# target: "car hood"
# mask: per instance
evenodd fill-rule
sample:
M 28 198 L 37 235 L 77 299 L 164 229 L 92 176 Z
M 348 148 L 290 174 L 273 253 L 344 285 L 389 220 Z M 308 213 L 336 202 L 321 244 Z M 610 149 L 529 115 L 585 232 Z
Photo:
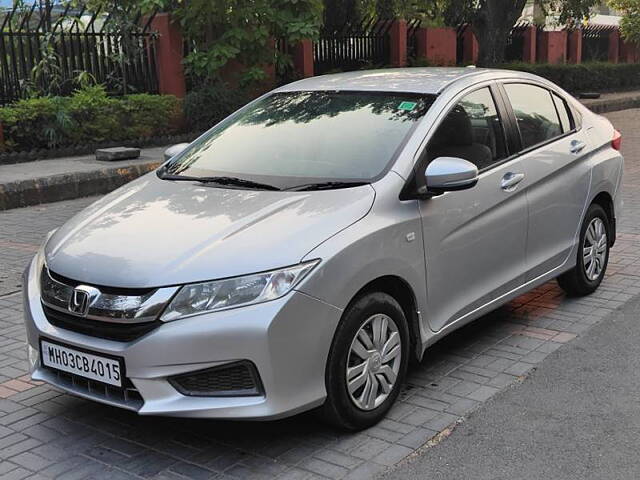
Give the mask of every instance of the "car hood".
M 148 288 L 209 280 L 263 271 L 298 263 L 308 252 L 333 235 L 365 216 L 373 204 L 376 191 L 369 185 L 344 189 L 307 192 L 262 191 L 220 188 L 188 182 L 163 181 L 151 173 L 107 195 L 71 219 L 50 238 L 45 248 L 45 259 L 50 270 L 60 275 L 89 284 L 129 288 Z

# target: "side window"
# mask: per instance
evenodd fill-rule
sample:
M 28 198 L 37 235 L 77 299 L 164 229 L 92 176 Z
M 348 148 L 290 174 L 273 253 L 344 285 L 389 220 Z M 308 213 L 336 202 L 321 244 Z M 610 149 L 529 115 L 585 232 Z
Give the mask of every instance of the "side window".
M 473 163 L 481 170 L 506 157 L 505 134 L 490 89 L 485 87 L 471 93 L 462 98 L 443 120 L 431 139 L 427 148 L 428 161 L 445 156 L 462 158 Z
M 562 129 L 564 133 L 571 131 L 572 128 L 568 108 L 565 101 L 560 97 L 552 92 L 552 97 L 556 107 L 559 116 Z
M 544 142 L 562 134 L 562 129 L 555 106 L 549 91 L 537 86 L 526 84 L 505 84 L 504 87 L 513 108 L 522 141 L 522 145 L 525 149 Z

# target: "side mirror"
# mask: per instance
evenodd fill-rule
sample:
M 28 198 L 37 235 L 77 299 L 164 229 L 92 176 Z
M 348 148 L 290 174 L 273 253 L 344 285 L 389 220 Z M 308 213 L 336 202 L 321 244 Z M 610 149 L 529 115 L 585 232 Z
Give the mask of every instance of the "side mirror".
M 469 189 L 476 185 L 478 178 L 478 169 L 476 165 L 464 159 L 455 157 L 438 157 L 429 163 L 425 171 L 426 187 L 426 192 L 419 193 L 429 193 L 440 194 L 447 191 L 451 191 Z
M 175 156 L 181 153 L 188 147 L 189 143 L 180 143 L 171 146 L 164 151 L 164 160 L 166 161 Z

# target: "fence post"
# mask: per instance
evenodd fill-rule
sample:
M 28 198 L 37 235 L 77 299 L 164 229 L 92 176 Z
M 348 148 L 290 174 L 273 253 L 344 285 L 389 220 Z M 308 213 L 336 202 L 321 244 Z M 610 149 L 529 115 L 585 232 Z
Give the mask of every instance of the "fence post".
M 582 29 L 576 29 L 569 32 L 568 37 L 568 48 L 567 57 L 568 63 L 576 64 L 580 64 L 582 61 L 582 50 L 583 44 Z
M 564 31 L 547 31 L 539 32 L 538 37 L 538 60 L 542 63 L 558 64 L 562 63 L 566 63 L 567 51 L 567 32 L 563 30 Z
M 441 65 L 455 65 L 456 61 L 456 52 L 457 38 L 456 31 L 452 28 L 440 27 L 442 28 L 418 28 L 416 31 L 416 50 L 417 58 L 425 58 L 429 61 Z
M 0 121 L 0 152 L 3 152 L 5 148 L 5 144 L 4 133 L 3 125 Z
M 407 65 L 407 22 L 403 19 L 394 19 L 391 25 L 390 32 L 390 62 L 392 67 L 403 67 Z
M 612 31 L 609 36 L 608 61 L 612 63 L 618 63 L 620 55 L 620 31 L 617 29 Z
M 463 62 L 465 63 L 476 64 L 478 60 L 479 46 L 477 40 L 473 31 L 471 27 L 467 26 L 464 30 L 463 35 Z
M 159 93 L 175 95 L 176 97 L 183 98 L 186 94 L 186 84 L 182 62 L 183 58 L 183 38 L 180 30 L 176 23 L 172 22 L 170 13 L 157 13 L 152 21 L 151 28 L 158 32 L 158 38 L 156 44 Z
M 313 42 L 309 39 L 303 39 L 295 45 L 293 53 L 294 70 L 303 78 L 305 78 L 314 76 Z
M 525 30 L 523 34 L 523 61 L 529 63 L 536 63 L 537 32 L 537 27 L 534 25 L 529 25 Z

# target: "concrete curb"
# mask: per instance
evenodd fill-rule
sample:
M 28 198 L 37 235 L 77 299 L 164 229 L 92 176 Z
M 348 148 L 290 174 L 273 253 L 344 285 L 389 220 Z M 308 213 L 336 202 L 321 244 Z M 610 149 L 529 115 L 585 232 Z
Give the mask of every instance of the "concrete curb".
M 593 112 L 600 114 L 640 107 L 640 95 L 615 99 L 603 99 L 583 101 L 582 103 Z
M 4 185 L 0 184 L 0 211 L 40 204 L 55 202 L 111 192 L 117 188 L 157 168 L 162 163 L 158 161 L 154 161 L 135 165 L 107 168 L 92 171 L 58 175 L 35 179 L 12 182 Z

